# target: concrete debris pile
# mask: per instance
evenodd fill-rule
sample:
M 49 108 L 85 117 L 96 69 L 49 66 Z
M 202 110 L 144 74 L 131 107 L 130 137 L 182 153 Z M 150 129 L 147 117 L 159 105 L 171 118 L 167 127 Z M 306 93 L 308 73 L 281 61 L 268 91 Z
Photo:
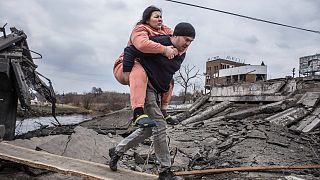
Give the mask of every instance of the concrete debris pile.
M 282 100 L 269 103 L 243 103 L 228 101 L 214 101 L 208 96 L 201 96 L 187 111 L 173 116 L 182 122 L 176 126 L 167 126 L 168 141 L 173 161 L 173 170 L 178 171 L 183 171 L 240 167 L 314 165 L 320 165 L 320 107 L 319 103 L 320 93 L 316 92 L 290 93 Z M 72 126 L 49 128 L 43 129 L 28 133 L 19 138 L 26 137 L 30 139 L 19 139 L 9 142 L 33 149 L 41 150 L 60 155 L 102 163 L 106 163 L 109 159 L 107 151 L 135 129 L 130 125 L 132 113 L 128 108 L 123 110 L 98 117 L 88 121 Z M 248 172 L 234 172 L 219 174 L 212 174 L 188 176 L 186 179 L 310 179 L 320 179 L 320 169 L 292 169 L 278 171 Z M 140 146 L 128 151 L 119 163 L 120 167 L 137 171 L 156 174 L 158 166 L 152 145 L 152 138 L 144 141 Z M 48 179 L 49 174 L 43 172 L 36 177 Z M 7 162 L 2 162 L 0 167 L 4 168 Z M 31 138 L 32 134 L 40 136 Z
M 246 108 L 246 109 L 234 112 L 231 112 L 228 111 L 232 109 L 231 103 L 228 101 L 218 103 L 212 102 L 210 106 L 204 108 L 204 110 L 192 116 L 188 111 L 182 115 L 177 115 L 176 119 L 177 118 L 185 125 L 192 123 L 201 122 L 205 124 L 214 121 L 209 117 L 218 118 L 218 120 L 229 119 L 244 119 L 251 116 L 264 113 L 269 115 L 264 120 L 278 125 L 288 127 L 292 130 L 307 132 L 311 132 L 320 126 L 320 121 L 319 117 L 320 109 L 318 104 L 320 97 L 320 92 L 306 92 L 300 99 L 292 98 L 269 104 L 258 106 L 257 105 L 251 108 Z M 219 116 L 215 116 L 215 114 L 222 113 L 224 112 L 230 112 L 228 113 L 224 113 L 227 115 Z
M 320 164 L 320 131 L 318 127 L 307 133 L 298 130 L 302 124 L 312 117 L 316 120 L 319 107 L 317 103 L 320 96 L 308 93 L 308 95 L 301 96 L 297 99 L 293 98 L 265 105 L 247 104 L 239 104 L 226 101 L 222 102 L 209 102 L 207 95 L 201 98 L 185 112 L 174 116 L 183 120 L 180 125 L 168 127 L 169 146 L 173 157 L 173 167 L 175 171 L 198 170 L 214 168 L 222 168 L 254 166 L 283 166 Z M 81 123 L 70 132 L 70 128 L 66 128 L 68 135 L 61 135 L 38 137 L 27 139 L 18 139 L 10 143 L 16 144 L 33 149 L 41 150 L 60 155 L 102 163 L 106 163 L 110 159 L 106 151 L 134 129 L 130 124 L 131 110 L 126 109 L 106 115 Z M 127 152 L 119 164 L 120 167 L 142 172 L 156 173 L 158 166 L 152 146 L 152 139 L 148 139 L 138 147 Z M 192 179 L 213 179 L 252 178 L 284 178 L 290 175 L 307 178 L 316 178 L 320 177 L 320 170 L 289 170 L 277 172 L 239 172 L 188 177 Z M 41 131 L 49 131 L 47 128 Z M 56 129 L 56 132 L 64 132 Z
M 179 154 L 188 157 L 189 161 L 185 161 L 184 167 L 189 170 L 192 169 L 200 169 L 221 168 L 251 166 L 264 166 L 286 165 L 288 166 L 295 165 L 320 164 L 319 158 L 320 150 L 319 141 L 320 143 L 319 131 L 314 131 L 314 133 L 306 134 L 291 130 L 285 127 L 274 124 L 265 119 L 271 115 L 265 111 L 261 111 L 265 108 L 257 108 L 261 110 L 245 118 L 241 118 L 241 114 L 247 114 L 252 111 L 243 110 L 239 112 L 240 107 L 231 110 L 228 114 L 224 114 L 199 122 L 191 123 L 184 126 L 180 126 L 169 130 L 171 141 L 171 147 L 177 147 Z M 239 174 L 220 175 L 204 176 L 208 179 L 223 179 L 226 177 L 233 178 L 237 178 L 241 177 L 246 178 L 256 178 L 270 176 L 281 176 L 276 173 L 270 174 L 264 173 L 237 173 Z M 308 172 L 303 171 L 289 172 L 285 173 L 312 174 L 318 178 L 320 171 L 315 170 Z M 182 170 L 181 161 L 176 168 Z

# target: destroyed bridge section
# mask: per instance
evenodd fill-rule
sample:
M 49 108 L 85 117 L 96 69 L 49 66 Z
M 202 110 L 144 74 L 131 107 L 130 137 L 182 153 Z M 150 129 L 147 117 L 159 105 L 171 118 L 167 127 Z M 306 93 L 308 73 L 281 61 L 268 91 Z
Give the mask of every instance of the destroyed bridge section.
M 18 100 L 19 98 L 20 106 L 25 110 L 30 110 L 31 108 L 30 102 L 35 97 L 32 91 L 36 91 L 52 104 L 52 112 L 55 119 L 59 124 L 55 116 L 55 104 L 56 100 L 53 88 L 50 80 L 36 71 L 37 66 L 32 59 L 39 59 L 43 57 L 40 54 L 30 50 L 27 41 L 27 35 L 22 30 L 18 30 L 14 27 L 10 28 L 11 32 L 10 34 L 6 34 L 5 24 L 0 30 L 3 34 L 0 38 L 0 138 L 4 138 L 6 140 L 13 140 L 15 133 L 16 119 Z M 50 85 L 48 85 L 40 79 L 40 76 L 48 81 Z M 36 58 L 32 57 L 31 53 L 37 54 Z

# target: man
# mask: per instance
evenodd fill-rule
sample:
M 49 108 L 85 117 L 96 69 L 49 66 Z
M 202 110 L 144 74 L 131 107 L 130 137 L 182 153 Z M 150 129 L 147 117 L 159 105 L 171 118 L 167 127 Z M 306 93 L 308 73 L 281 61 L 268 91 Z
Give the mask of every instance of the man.
M 168 58 L 159 54 L 145 54 L 140 52 L 133 46 L 129 46 L 125 48 L 124 59 L 124 68 L 129 67 L 133 62 L 135 57 L 140 57 L 139 61 L 144 68 L 147 74 L 149 82 L 146 95 L 145 108 L 146 113 L 151 117 L 153 122 L 145 122 L 155 124 L 155 127 L 146 126 L 146 128 L 140 128 L 136 130 L 130 135 L 121 141 L 116 147 L 109 150 L 109 155 L 111 158 L 109 165 L 113 171 L 117 171 L 117 162 L 126 151 L 131 148 L 136 146 L 144 140 L 152 135 L 154 136 L 154 145 L 156 157 L 160 163 L 160 167 L 159 180 L 169 180 L 182 179 L 182 178 L 175 176 L 171 170 L 171 160 L 168 145 L 166 139 L 166 122 L 160 108 L 160 100 L 159 95 L 164 92 L 168 91 L 172 79 L 175 72 L 179 70 L 182 63 L 185 57 L 186 51 L 188 47 L 195 38 L 195 29 L 191 24 L 182 22 L 176 25 L 172 37 L 168 36 L 158 36 L 150 38 L 152 40 L 160 43 L 166 46 L 170 46 L 173 45 L 178 51 L 178 55 L 169 60 Z

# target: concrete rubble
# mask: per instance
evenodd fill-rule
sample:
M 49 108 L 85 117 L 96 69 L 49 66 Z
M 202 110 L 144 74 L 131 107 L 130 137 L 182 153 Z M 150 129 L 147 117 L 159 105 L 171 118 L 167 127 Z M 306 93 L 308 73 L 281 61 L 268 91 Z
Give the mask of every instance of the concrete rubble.
M 280 81 L 260 89 L 265 89 L 268 95 L 279 93 L 283 97 L 280 101 L 251 103 L 236 101 L 217 101 L 209 96 L 200 97 L 187 111 L 173 116 L 182 122 L 176 126 L 167 126 L 168 141 L 173 161 L 173 170 L 180 171 L 253 166 L 281 166 L 304 165 L 320 165 L 320 120 L 319 116 L 320 110 L 319 100 L 320 92 L 310 81 L 306 84 L 301 81 Z M 132 110 L 124 109 L 123 110 L 97 117 L 77 125 L 52 129 L 48 128 L 25 134 L 11 143 L 33 149 L 41 150 L 60 155 L 82 159 L 100 163 L 105 163 L 109 161 L 108 150 L 120 141 L 135 129 L 129 124 L 132 117 Z M 189 176 L 185 179 L 320 179 L 320 169 L 299 169 L 295 170 L 269 171 L 263 172 L 234 172 L 219 174 Z M 139 146 L 127 152 L 119 163 L 120 167 L 147 173 L 156 173 L 158 166 L 152 145 L 152 138 L 146 140 Z M 67 177 L 59 174 L 42 171 L 36 179 L 45 179 Z M 31 137 L 34 133 L 39 137 Z M 2 162 L 2 168 L 7 163 Z M 56 134 L 50 136 L 47 134 Z

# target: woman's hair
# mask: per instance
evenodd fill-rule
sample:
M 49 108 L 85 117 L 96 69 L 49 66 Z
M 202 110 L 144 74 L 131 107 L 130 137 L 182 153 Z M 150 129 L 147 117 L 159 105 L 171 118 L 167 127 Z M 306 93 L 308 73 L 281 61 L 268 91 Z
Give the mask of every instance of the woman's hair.
M 158 8 L 154 6 L 151 6 L 147 7 L 144 11 L 142 15 L 142 19 L 137 23 L 137 25 L 140 24 L 147 24 L 147 22 L 150 18 L 153 12 L 156 11 L 160 11 L 162 13 L 161 9 Z

